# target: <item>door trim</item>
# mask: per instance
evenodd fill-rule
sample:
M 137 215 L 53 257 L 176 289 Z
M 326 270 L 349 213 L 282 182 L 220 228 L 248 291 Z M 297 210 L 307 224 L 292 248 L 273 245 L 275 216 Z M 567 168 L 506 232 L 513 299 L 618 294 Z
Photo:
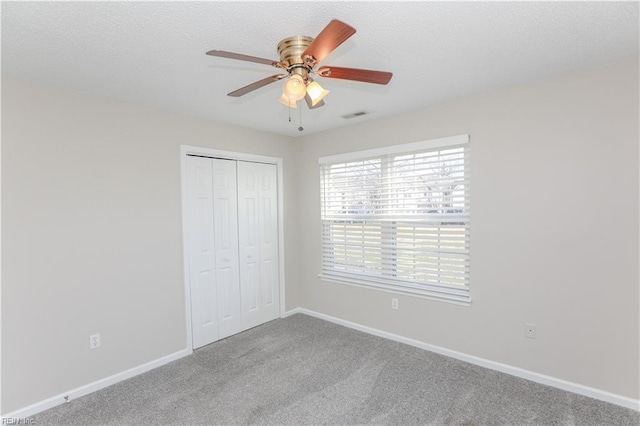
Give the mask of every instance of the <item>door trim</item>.
M 284 255 L 284 207 L 283 162 L 282 158 L 243 153 L 185 145 L 180 145 L 181 187 L 181 201 L 183 248 L 183 272 L 185 307 L 186 341 L 186 349 L 190 354 L 193 350 L 192 322 L 191 313 L 191 293 L 189 275 L 188 250 L 187 213 L 187 164 L 186 160 L 188 155 L 195 155 L 214 158 L 242 161 L 257 162 L 276 165 L 277 173 L 278 208 L 278 246 L 279 268 L 279 291 L 280 317 L 285 317 L 285 278 Z

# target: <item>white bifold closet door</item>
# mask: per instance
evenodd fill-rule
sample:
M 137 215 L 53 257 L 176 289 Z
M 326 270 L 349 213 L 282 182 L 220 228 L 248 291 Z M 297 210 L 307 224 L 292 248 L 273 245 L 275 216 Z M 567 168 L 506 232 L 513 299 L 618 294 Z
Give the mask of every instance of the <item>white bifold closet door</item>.
M 238 191 L 240 278 L 242 297 L 242 317 L 243 329 L 247 329 L 277 318 L 279 313 L 279 284 L 278 251 L 276 166 L 270 164 L 243 162 L 238 162 Z
M 277 235 L 277 198 L 275 165 L 187 156 L 187 218 L 189 275 L 191 294 L 191 307 L 193 347 L 197 348 L 276 318 L 279 314 L 279 281 Z

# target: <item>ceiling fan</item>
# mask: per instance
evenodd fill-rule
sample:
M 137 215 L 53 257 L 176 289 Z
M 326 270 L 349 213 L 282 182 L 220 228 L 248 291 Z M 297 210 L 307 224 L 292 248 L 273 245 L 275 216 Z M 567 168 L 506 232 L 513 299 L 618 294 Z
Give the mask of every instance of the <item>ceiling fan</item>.
M 323 98 L 330 92 L 322 88 L 310 75 L 314 74 L 323 77 L 350 80 L 385 85 L 390 81 L 393 73 L 387 72 L 361 69 L 330 66 L 322 66 L 316 68 L 319 62 L 356 32 L 354 28 L 343 22 L 334 19 L 321 31 L 315 39 L 308 36 L 294 36 L 283 39 L 276 47 L 280 56 L 279 61 L 219 50 L 212 50 L 205 53 L 209 55 L 270 65 L 283 70 L 287 74 L 276 74 L 255 82 L 229 93 L 228 96 L 239 97 L 274 82 L 287 78 L 283 88 L 283 93 L 278 100 L 282 103 L 296 109 L 298 100 L 304 98 L 310 110 L 324 105 Z

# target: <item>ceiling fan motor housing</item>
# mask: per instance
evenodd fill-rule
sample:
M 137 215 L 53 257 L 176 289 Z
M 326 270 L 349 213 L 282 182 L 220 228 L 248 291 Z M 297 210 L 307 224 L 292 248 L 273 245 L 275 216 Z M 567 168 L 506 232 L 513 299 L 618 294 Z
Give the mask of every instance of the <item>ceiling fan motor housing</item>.
M 308 73 L 311 71 L 312 67 L 306 65 L 302 57 L 302 54 L 315 38 L 307 36 L 292 36 L 284 39 L 278 43 L 277 49 L 280 57 L 280 61 L 288 66 L 288 71 L 290 75 L 296 74 L 301 76 L 306 82 L 308 79 Z

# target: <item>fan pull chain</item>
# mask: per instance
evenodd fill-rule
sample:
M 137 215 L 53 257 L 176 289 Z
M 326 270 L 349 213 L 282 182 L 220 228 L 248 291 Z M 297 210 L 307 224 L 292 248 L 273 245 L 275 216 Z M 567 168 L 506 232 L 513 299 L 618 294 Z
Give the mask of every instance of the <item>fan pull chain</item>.
M 302 126 L 302 107 L 300 107 L 299 110 L 299 125 L 298 129 L 301 133 L 304 130 Z

